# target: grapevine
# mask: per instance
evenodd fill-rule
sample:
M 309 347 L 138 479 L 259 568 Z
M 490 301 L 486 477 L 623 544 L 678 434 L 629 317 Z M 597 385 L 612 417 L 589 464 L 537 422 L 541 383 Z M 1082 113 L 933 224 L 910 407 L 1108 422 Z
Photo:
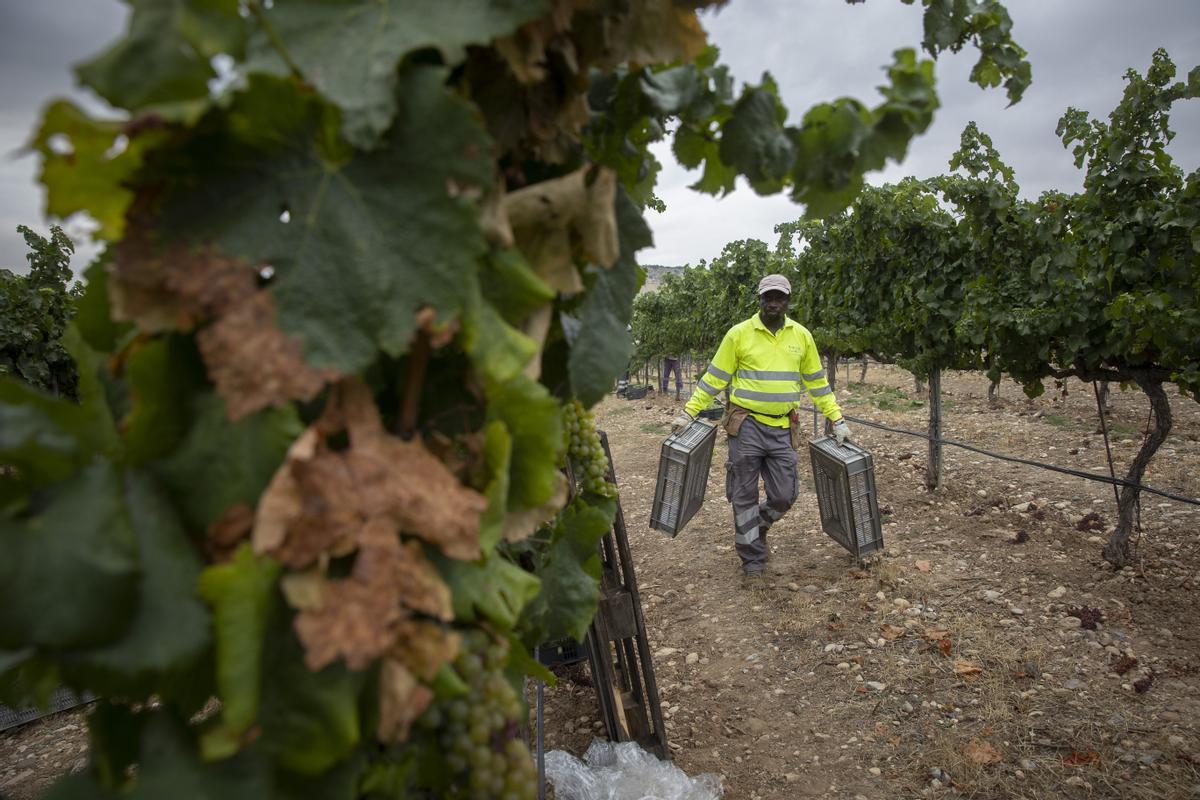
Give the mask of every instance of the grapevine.
M 608 460 L 595 425 L 594 415 L 577 401 L 573 400 L 565 403 L 563 411 L 565 424 L 566 450 L 577 476 L 581 476 L 583 489 L 604 497 L 617 497 L 617 487 L 607 480 Z
M 599 543 L 617 512 L 590 409 L 606 395 L 631 358 L 630 309 L 644 277 L 635 257 L 653 241 L 641 211 L 654 203 L 655 141 L 672 135 L 672 151 L 686 168 L 702 170 L 698 191 L 726 194 L 743 175 L 760 194 L 787 191 L 813 213 L 834 213 L 852 200 L 865 174 L 901 157 L 938 108 L 932 61 L 907 48 L 895 53 L 874 106 L 845 97 L 788 119 L 771 76 L 739 87 L 707 42 L 697 10 L 718 3 L 653 0 L 270 3 L 259 0 L 137 0 L 125 35 L 74 73 L 112 111 L 97 119 L 66 99 L 49 103 L 31 140 L 53 215 L 89 214 L 108 255 L 92 267 L 64 343 L 79 368 L 78 404 L 0 375 L 0 681 L 0 703 L 27 706 L 61 685 L 96 694 L 90 766 L 66 778 L 62 796 L 153 795 L 162 785 L 197 785 L 208 795 L 357 797 L 361 786 L 385 797 L 438 797 L 409 766 L 451 774 L 461 797 L 529 796 L 528 752 L 509 730 L 519 711 L 496 678 L 501 657 L 475 642 L 462 662 L 448 633 L 497 636 L 526 648 L 559 636 L 582 637 L 599 604 Z M 965 11 L 923 0 L 929 55 L 974 44 L 981 53 L 980 81 L 1020 97 L 1030 73 L 1001 3 L 982 0 Z M 561 475 L 565 457 L 581 472 L 585 491 L 571 496 Z M 213 698 L 219 711 L 196 715 Z

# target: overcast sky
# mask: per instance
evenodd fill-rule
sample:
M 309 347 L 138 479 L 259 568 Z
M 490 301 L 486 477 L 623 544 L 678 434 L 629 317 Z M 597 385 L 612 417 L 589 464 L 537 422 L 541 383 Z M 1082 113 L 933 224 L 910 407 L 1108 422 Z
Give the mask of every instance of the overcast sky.
M 1070 104 L 1105 118 L 1123 91 L 1122 75 L 1129 66 L 1144 72 L 1156 47 L 1165 46 L 1183 75 L 1200 61 L 1200 0 L 1008 0 L 1016 39 L 1030 51 L 1034 81 L 1021 103 L 1007 109 L 1003 90 L 981 90 L 966 80 L 976 52 L 943 56 L 936 67 L 941 106 L 929 131 L 915 142 L 905 162 L 870 177 L 875 184 L 907 175 L 928 176 L 944 171 L 965 123 L 975 119 L 1015 170 L 1024 195 L 1035 196 L 1046 188 L 1078 190 L 1082 177 L 1053 133 L 1058 118 Z M 853 6 L 838 0 L 735 0 L 719 13 L 705 13 L 703 23 L 739 81 L 757 82 L 764 70 L 773 73 L 794 122 L 814 103 L 850 95 L 874 106 L 893 49 L 920 45 L 921 9 L 892 0 L 872 0 Z M 127 8 L 116 0 L 0 0 L 0 266 L 24 272 L 26 247 L 14 228 L 23 222 L 44 233 L 43 197 L 36 183 L 37 158 L 13 156 L 28 139 L 45 100 L 64 95 L 89 103 L 90 99 L 74 89 L 70 65 L 99 51 L 122 31 Z M 756 237 L 774 244 L 773 225 L 799 216 L 801 210 L 783 197 L 759 198 L 745 186 L 720 201 L 686 189 L 699 177 L 676 166 L 666 144 L 657 151 L 665 165 L 657 191 L 668 207 L 664 214 L 648 213 L 657 246 L 640 254 L 642 263 L 678 265 L 715 257 L 727 241 Z M 1171 120 L 1178 135 L 1171 152 L 1187 172 L 1200 166 L 1200 100 L 1178 104 Z M 95 250 L 82 248 L 73 265 L 80 270 Z

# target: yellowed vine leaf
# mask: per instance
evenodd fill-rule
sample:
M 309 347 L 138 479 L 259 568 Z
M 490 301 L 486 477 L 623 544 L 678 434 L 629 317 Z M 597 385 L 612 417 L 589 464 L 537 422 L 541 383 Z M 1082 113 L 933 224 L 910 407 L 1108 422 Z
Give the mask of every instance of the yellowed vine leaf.
M 548 502 L 536 508 L 506 513 L 503 525 L 503 538 L 510 543 L 521 541 L 531 535 L 542 524 L 553 518 L 566 504 L 568 496 L 568 484 L 564 475 L 557 473 L 557 484 L 553 495 Z
M 416 678 L 404 664 L 392 658 L 384 658 L 381 667 L 379 687 L 380 695 L 380 717 L 376 734 L 382 742 L 391 743 L 405 741 L 413 724 L 433 701 L 433 692 L 418 682 Z
M 398 624 L 396 643 L 388 656 L 404 664 L 419 679 L 431 682 L 443 665 L 450 663 L 457 657 L 461 646 L 461 637 L 457 633 L 430 622 L 411 618 L 403 620 Z
M 537 274 L 554 290 L 569 294 L 580 292 L 584 286 L 576 266 L 576 260 L 589 261 L 604 267 L 611 267 L 620 255 L 615 216 L 616 175 L 607 168 L 584 167 L 562 177 L 540 182 L 508 194 L 504 201 L 504 210 L 512 229 L 517 246 Z

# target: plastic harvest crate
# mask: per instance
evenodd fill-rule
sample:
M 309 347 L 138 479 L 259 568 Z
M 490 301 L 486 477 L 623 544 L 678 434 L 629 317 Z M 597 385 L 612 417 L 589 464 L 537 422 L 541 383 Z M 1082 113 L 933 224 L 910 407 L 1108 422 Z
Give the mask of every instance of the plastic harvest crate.
M 15 709 L 0 705 L 0 731 L 20 726 L 39 719 L 77 706 L 95 699 L 91 693 L 85 693 L 80 697 L 65 687 L 59 687 L 50 695 L 48 708 L 43 710 L 35 707 Z
M 686 427 L 668 437 L 663 443 L 660 457 L 657 483 L 649 526 L 675 537 L 703 504 L 716 436 L 717 425 L 701 420 L 695 420 Z
M 823 531 L 844 547 L 858 559 L 883 549 L 883 544 L 872 458 L 869 452 L 849 442 L 839 446 L 833 437 L 820 437 L 809 442 L 809 450 Z

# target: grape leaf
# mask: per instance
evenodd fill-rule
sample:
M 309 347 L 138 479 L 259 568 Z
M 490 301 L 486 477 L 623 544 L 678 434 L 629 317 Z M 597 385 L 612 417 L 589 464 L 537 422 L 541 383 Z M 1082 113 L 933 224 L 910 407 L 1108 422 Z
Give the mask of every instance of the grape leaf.
M 170 489 L 190 530 L 204 532 L 228 509 L 240 503 L 255 504 L 283 460 L 289 445 L 302 431 L 296 411 L 291 406 L 257 412 L 236 422 L 229 422 L 222 399 L 210 392 L 191 399 L 193 421 L 183 439 L 169 456 L 155 463 L 152 468 Z M 194 491 L 202 482 L 206 488 L 204 492 Z
M 262 728 L 261 747 L 286 768 L 302 774 L 317 775 L 348 755 L 361 738 L 357 697 L 365 682 L 366 673 L 355 673 L 336 663 L 315 672 L 305 665 L 305 654 L 293 633 L 286 614 L 278 614 L 266 634 L 263 674 L 271 677 L 263 683 L 259 720 Z
M 526 608 L 521 624 L 540 642 L 566 637 L 582 642 L 595 615 L 599 599 L 600 560 L 598 548 L 599 541 L 610 530 L 616 509 L 614 501 L 600 501 L 594 505 L 587 505 L 577 499 L 561 514 L 555 525 L 550 546 L 538 573 L 542 581 L 539 593 Z
M 185 108 L 191 100 L 193 106 L 209 96 L 208 82 L 217 76 L 210 63 L 211 57 L 222 54 L 240 56 L 246 33 L 244 21 L 238 13 L 239 0 L 129 0 L 133 8 L 127 35 L 97 57 L 76 67 L 79 80 L 114 106 L 132 110 L 153 106 Z
M 135 350 L 125 361 L 126 376 L 132 396 L 131 410 L 123 424 L 127 463 L 137 465 L 166 454 L 174 449 L 188 428 L 188 397 L 204 386 L 205 378 L 202 366 L 190 342 L 179 337 L 165 337 L 148 342 Z
M 616 204 L 616 213 L 621 239 L 621 256 L 612 269 L 592 270 L 590 287 L 581 305 L 576 311 L 580 324 L 577 334 L 571 344 L 568 367 L 573 394 L 588 408 L 598 402 L 611 390 L 615 380 L 627 367 L 633 348 L 631 336 L 627 330 L 632 302 L 642 284 L 643 274 L 633 258 L 633 253 L 649 242 L 649 230 L 636 207 L 625 192 L 620 191 Z
M 31 644 L 50 649 L 84 648 L 109 642 L 127 630 L 137 605 L 138 545 L 121 497 L 119 472 L 107 462 L 97 461 L 36 499 L 38 510 L 27 519 L 0 519 L 0 547 L 6 555 L 0 562 L 0 647 L 20 648 Z
M 131 696 L 167 695 L 173 683 L 210 645 L 209 613 L 194 590 L 201 566 L 174 510 L 148 476 L 131 472 L 125 478 L 124 497 L 131 526 L 138 540 L 140 573 L 138 589 L 139 601 L 126 632 L 116 642 L 82 654 L 70 664 L 69 672 L 86 670 L 90 688 L 109 694 Z
M 488 619 L 508 630 L 514 625 L 526 604 L 538 593 L 540 582 L 538 578 L 495 553 L 485 555 L 480 561 L 466 562 L 438 557 L 436 562 L 441 573 L 452 589 L 455 619 L 465 621 Z
M 512 451 L 512 439 L 503 423 L 494 419 L 486 425 L 484 430 L 485 438 L 483 454 L 490 480 L 484 492 L 489 504 L 480 518 L 480 546 L 483 553 L 490 553 L 502 537 L 504 528 L 510 479 L 509 474 Z
M 259 751 L 253 749 L 214 763 L 205 763 L 199 759 L 195 742 L 184 720 L 175 718 L 165 711 L 157 711 L 149 715 L 142 734 L 138 775 L 133 790 L 122 796 L 137 800 L 157 800 L 166 796 L 183 800 L 257 800 L 270 796 L 271 776 L 267 763 Z
M 564 446 L 562 424 L 558 403 L 542 385 L 523 376 L 519 376 L 506 384 L 489 386 L 487 392 L 489 400 L 488 413 L 489 420 L 498 420 L 504 423 L 512 437 L 512 452 L 508 496 L 508 507 L 510 511 L 541 506 L 553 497 L 558 486 L 557 473 Z
M 336 3 L 313 0 L 296 0 L 275 3 L 265 14 L 292 62 L 316 89 L 343 109 L 345 138 L 361 149 L 373 148 L 401 110 L 397 108 L 397 67 L 402 58 L 415 50 L 437 49 L 446 65 L 462 62 L 467 45 L 483 44 L 515 31 L 520 25 L 544 14 L 549 5 L 548 0 L 510 0 L 501 4 L 486 0 L 443 0 L 416 4 L 402 0 L 358 0 Z M 285 67 L 267 36 L 256 36 L 251 45 L 251 69 L 268 69 L 282 75 Z
M 141 167 L 147 152 L 165 139 L 165 130 L 147 129 L 126 136 L 123 122 L 94 120 L 69 101 L 59 100 L 50 104 L 43 113 L 41 123 L 29 146 L 43 157 L 39 180 L 46 188 L 46 215 L 64 219 L 79 211 L 87 211 L 99 224 L 97 237 L 110 241 L 120 239 L 125 227 L 125 212 L 135 196 L 127 183 Z
M 249 545 L 242 545 L 230 563 L 211 566 L 204 570 L 198 581 L 199 594 L 213 609 L 213 626 L 215 639 L 217 688 L 222 702 L 219 727 L 206 731 L 202 744 L 207 757 L 225 757 L 236 750 L 239 736 L 255 721 L 259 711 L 264 635 L 272 607 L 277 601 L 274 587 L 281 567 L 270 559 L 256 557 Z
M 251 264 L 271 263 L 277 275 L 270 289 L 278 303 L 280 326 L 304 340 L 308 363 L 350 373 L 369 365 L 380 349 L 394 356 L 404 352 L 416 327 L 415 312 L 426 305 L 435 309 L 441 322 L 461 313 L 477 280 L 479 257 L 486 251 L 473 206 L 466 198 L 472 188 L 491 184 L 490 144 L 470 106 L 443 87 L 444 71 L 430 67 L 410 67 L 399 78 L 400 113 L 382 151 L 352 156 L 344 144 L 330 138 L 328 110 L 289 82 L 259 76 L 215 122 L 240 135 L 235 145 L 217 148 L 209 138 L 194 139 L 179 156 L 197 175 L 195 183 L 168 201 L 163 220 L 170 232 L 194 241 L 219 243 L 224 251 Z M 291 222 L 280 223 L 280 210 L 288 210 Z

